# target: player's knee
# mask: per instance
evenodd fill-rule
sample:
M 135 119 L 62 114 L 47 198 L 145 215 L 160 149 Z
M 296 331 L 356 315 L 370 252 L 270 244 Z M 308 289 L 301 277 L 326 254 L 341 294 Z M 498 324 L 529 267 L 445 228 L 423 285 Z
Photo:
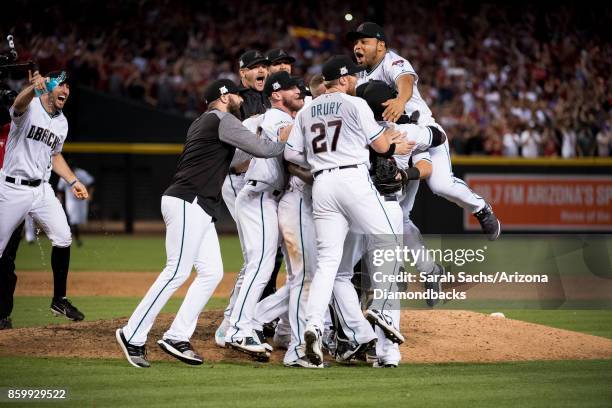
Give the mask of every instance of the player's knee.
M 437 177 L 439 178 L 430 177 L 427 181 L 429 187 L 433 193 L 437 195 L 444 196 L 448 195 L 452 192 L 453 186 L 453 181 L 448 177 Z
M 53 246 L 56 247 L 63 248 L 71 246 L 72 240 L 72 236 L 69 228 L 68 228 L 60 233 L 56 234 L 50 234 L 49 237 Z

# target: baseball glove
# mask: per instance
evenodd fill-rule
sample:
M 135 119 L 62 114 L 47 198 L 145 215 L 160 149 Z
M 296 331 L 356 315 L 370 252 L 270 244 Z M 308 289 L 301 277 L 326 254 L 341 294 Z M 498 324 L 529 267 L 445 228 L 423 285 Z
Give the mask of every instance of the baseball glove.
M 390 158 L 377 157 L 376 160 L 374 169 L 373 180 L 375 186 L 381 195 L 391 194 L 401 190 L 403 186 L 401 174 L 394 159 Z

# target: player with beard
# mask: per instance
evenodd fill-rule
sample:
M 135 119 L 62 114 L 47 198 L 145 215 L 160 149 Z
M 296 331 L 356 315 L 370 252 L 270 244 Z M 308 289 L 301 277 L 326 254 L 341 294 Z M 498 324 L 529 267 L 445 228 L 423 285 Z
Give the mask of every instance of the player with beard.
M 194 265 L 197 273 L 170 328 L 157 343 L 163 351 L 188 364 L 200 365 L 204 361 L 193 349 L 189 341 L 195 329 L 198 317 L 223 275 L 223 268 L 218 238 L 214 224 L 219 214 L 221 187 L 237 147 L 257 157 L 275 157 L 283 152 L 284 143 L 257 137 L 242 125 L 238 118 L 242 101 L 238 86 L 230 80 L 222 79 L 213 82 L 206 88 L 205 99 L 209 106 L 208 110 L 193 122 L 188 131 L 185 146 L 179 160 L 173 182 L 162 197 L 161 209 L 166 225 L 166 244 L 167 262 L 164 269 L 135 310 L 125 326 L 116 330 L 116 338 L 129 363 L 136 367 L 150 367 L 145 350 L 147 336 L 158 314 L 171 296 L 188 278 Z

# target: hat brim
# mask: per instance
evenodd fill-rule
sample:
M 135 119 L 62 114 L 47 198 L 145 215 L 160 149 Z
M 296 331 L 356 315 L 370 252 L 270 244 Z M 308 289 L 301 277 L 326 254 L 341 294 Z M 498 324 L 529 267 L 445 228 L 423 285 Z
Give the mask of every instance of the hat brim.
M 362 32 L 352 31 L 348 32 L 345 36 L 346 39 L 352 42 L 362 38 L 376 38 L 375 36 L 366 34 Z
M 263 58 L 259 58 L 252 61 L 247 65 L 244 68 L 250 69 L 257 65 L 261 65 L 260 64 L 268 66 L 271 65 L 271 62 L 267 59 L 264 57 Z
M 269 61 L 271 62 L 269 63 L 273 64 L 281 62 L 286 62 L 290 64 L 296 63 L 297 59 L 291 56 L 283 56 Z

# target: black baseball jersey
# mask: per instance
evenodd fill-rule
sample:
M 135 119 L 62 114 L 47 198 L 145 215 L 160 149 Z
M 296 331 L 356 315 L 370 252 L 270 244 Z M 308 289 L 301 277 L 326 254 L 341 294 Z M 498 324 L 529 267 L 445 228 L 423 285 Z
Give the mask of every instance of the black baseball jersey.
M 216 221 L 220 209 L 221 189 L 229 168 L 236 147 L 257 157 L 276 157 L 284 152 L 284 143 L 277 143 L 265 138 L 260 139 L 243 126 L 241 122 L 231 114 L 213 110 L 203 114 L 194 121 L 189 128 L 185 145 L 179 160 L 172 185 L 167 188 L 163 195 L 175 197 L 192 203 L 197 196 L 197 201 L 204 211 Z
M 241 107 L 242 118 L 245 119 L 257 114 L 263 114 L 267 109 L 271 107 L 269 99 L 263 92 L 259 92 L 251 88 L 240 94 L 244 98 L 244 102 Z

